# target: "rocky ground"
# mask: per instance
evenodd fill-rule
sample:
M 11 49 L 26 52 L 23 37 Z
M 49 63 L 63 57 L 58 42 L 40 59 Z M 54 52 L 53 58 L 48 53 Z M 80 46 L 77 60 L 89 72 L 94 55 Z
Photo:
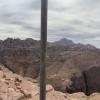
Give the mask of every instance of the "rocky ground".
M 0 100 L 39 100 L 39 86 L 37 82 L 36 81 L 29 78 L 24 78 L 10 71 L 6 68 L 4 66 L 0 65 Z M 46 90 L 46 96 L 47 100 L 100 100 L 100 94 L 98 93 L 93 93 L 92 95 L 88 96 L 87 96 L 83 93 L 80 92 L 78 93 L 71 94 L 59 92 L 54 90 L 54 89 L 51 85 L 47 85 Z

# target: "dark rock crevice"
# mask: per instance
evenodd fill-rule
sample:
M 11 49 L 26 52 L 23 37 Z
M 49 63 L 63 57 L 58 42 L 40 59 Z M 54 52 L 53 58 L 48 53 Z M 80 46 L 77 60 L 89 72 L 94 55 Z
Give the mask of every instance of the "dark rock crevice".
M 71 86 L 66 88 L 66 92 L 70 93 L 83 92 L 88 96 L 95 92 L 100 92 L 100 76 L 99 78 L 100 74 L 100 67 L 94 67 L 90 69 L 82 72 L 81 76 L 79 77 L 74 76 L 71 78 L 72 84 Z
M 82 73 L 84 80 L 85 86 L 86 87 L 85 90 L 86 88 L 85 93 L 88 97 L 90 95 L 89 91 L 89 87 L 88 84 L 89 86 L 88 81 L 86 71 L 83 71 Z

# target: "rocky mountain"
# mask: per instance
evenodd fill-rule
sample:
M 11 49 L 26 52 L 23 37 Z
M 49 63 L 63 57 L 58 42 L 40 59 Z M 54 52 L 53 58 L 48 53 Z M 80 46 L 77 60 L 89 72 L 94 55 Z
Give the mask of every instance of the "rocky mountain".
M 79 92 L 83 92 L 87 94 L 88 95 L 92 94 L 94 92 L 100 92 L 100 76 L 100 70 L 99 72 L 100 66 L 100 49 L 98 49 L 95 47 L 91 45 L 75 44 L 73 41 L 65 39 L 62 39 L 62 40 L 54 42 L 55 43 L 48 43 L 47 50 L 47 83 L 52 85 L 53 86 L 55 90 L 65 92 L 72 93 Z M 0 63 L 7 67 L 8 68 L 13 72 L 21 75 L 27 77 L 29 77 L 37 79 L 39 78 L 40 57 L 40 41 L 37 41 L 29 38 L 25 40 L 15 39 L 11 39 L 9 38 L 3 41 L 0 41 Z M 95 78 L 95 82 L 94 80 Z
M 0 65 L 0 100 L 39 100 L 39 86 L 37 82 L 35 82 L 37 81 L 29 78 L 24 78 L 16 74 L 15 74 L 6 68 L 5 67 L 5 66 Z M 100 94 L 99 93 L 95 93 L 89 96 L 87 96 L 83 93 L 82 92 L 78 93 L 71 94 L 59 92 L 54 90 L 54 88 L 50 85 L 48 84 L 46 87 L 46 100 L 88 100 L 86 99 L 91 100 L 99 100 L 100 96 Z
M 58 41 L 56 41 L 52 44 L 58 45 L 62 45 L 65 46 L 69 45 L 73 45 L 75 43 L 73 41 L 65 38 L 62 39 Z

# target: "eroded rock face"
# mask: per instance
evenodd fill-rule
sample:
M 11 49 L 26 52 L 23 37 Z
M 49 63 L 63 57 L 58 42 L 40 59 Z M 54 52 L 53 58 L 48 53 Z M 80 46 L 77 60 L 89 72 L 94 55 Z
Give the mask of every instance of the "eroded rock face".
M 100 50 L 90 45 L 88 45 L 76 44 L 71 41 L 63 39 L 62 39 L 60 44 L 59 42 L 53 43 L 48 43 L 47 52 L 47 83 L 52 84 L 55 89 L 59 91 L 68 92 L 82 92 L 82 91 L 86 93 L 87 90 L 86 85 L 86 81 L 85 83 L 83 72 L 86 71 L 86 77 L 88 80 L 88 76 L 91 81 L 87 82 L 92 88 L 90 89 L 97 90 L 97 89 L 98 88 L 94 86 L 97 84 L 99 90 L 100 88 L 98 80 L 100 80 L 100 76 L 94 73 L 93 75 L 91 74 L 92 70 L 90 69 L 95 68 L 100 68 L 100 60 L 99 62 L 100 56 Z M 0 41 L 0 62 L 8 68 L 15 73 L 19 74 L 26 77 L 37 78 L 38 78 L 39 74 L 40 60 L 40 43 L 41 42 L 30 39 L 23 40 L 17 39 L 8 39 L 4 41 Z M 95 80 L 95 84 L 93 82 L 94 80 L 92 77 L 96 76 Z M 99 74 L 99 69 L 98 72 Z M 64 46 L 63 44 L 64 42 Z
M 0 63 L 1 63 L 7 67 L 14 72 L 23 76 L 26 76 L 30 77 L 35 78 L 38 76 L 39 70 L 39 53 L 40 51 L 39 46 L 39 42 L 36 41 L 31 39 L 22 40 L 18 39 L 8 39 L 4 41 L 3 40 L 0 46 Z

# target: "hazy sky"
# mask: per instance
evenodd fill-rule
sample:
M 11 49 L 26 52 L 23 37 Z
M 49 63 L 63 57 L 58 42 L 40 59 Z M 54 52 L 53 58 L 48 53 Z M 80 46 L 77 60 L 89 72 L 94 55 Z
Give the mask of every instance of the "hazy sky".
M 96 46 L 100 47 L 100 0 L 48 0 L 49 5 L 48 20 L 48 39 L 49 41 L 53 41 L 57 40 L 61 38 L 68 38 L 73 40 L 76 42 L 86 43 L 90 43 Z M 40 35 L 40 4 L 41 0 L 0 0 L 0 39 L 4 39 L 8 37 L 19 37 L 25 39 L 23 38 L 31 37 L 35 39 L 39 39 Z

